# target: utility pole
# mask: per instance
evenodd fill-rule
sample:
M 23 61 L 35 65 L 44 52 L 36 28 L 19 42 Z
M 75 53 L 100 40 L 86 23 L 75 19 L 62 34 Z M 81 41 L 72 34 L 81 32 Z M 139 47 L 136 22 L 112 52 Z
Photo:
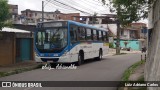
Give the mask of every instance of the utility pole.
M 121 9 L 120 5 L 118 5 L 117 14 L 117 22 L 116 20 L 117 24 L 117 35 L 116 48 L 116 54 L 120 54 L 120 35 L 121 31 L 120 26 L 120 21 L 118 16 L 120 13 L 120 7 Z
M 42 23 L 44 20 L 44 1 L 42 1 Z
M 120 29 L 121 31 L 120 27 L 120 23 L 118 19 L 117 20 L 117 35 L 116 48 L 116 54 L 120 54 L 120 31 L 121 33 Z

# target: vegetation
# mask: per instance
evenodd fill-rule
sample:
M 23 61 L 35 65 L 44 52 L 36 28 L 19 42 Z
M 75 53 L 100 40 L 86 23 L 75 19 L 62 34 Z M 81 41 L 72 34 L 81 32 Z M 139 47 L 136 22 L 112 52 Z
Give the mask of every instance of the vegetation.
M 8 21 L 6 20 L 9 20 L 10 16 L 9 9 L 8 0 L 0 0 L 0 29 L 1 31 L 3 27 L 11 25 L 12 24 Z
M 129 81 L 129 78 L 133 72 L 137 69 L 137 67 L 145 63 L 145 61 L 143 60 L 141 61 L 140 61 L 134 64 L 126 70 L 124 74 L 123 73 L 122 81 Z M 147 87 L 119 87 L 118 90 L 147 90 Z M 142 81 L 143 83 L 144 79 L 144 76 L 140 76 L 142 77 L 138 77 L 136 81 Z
M 114 48 L 114 47 L 113 43 L 109 43 L 109 48 Z
M 128 81 L 130 76 L 131 75 L 133 71 L 135 71 L 136 68 L 145 62 L 143 59 L 142 61 L 140 61 L 134 64 L 125 71 L 122 78 L 122 81 Z M 142 79 L 141 79 L 139 80 L 144 80 Z
M 143 18 L 147 18 L 148 16 L 148 2 L 149 4 L 150 0 L 110 0 L 109 1 L 109 3 L 105 2 L 109 0 L 107 0 L 102 0 L 103 3 L 109 6 L 111 12 L 116 12 L 117 14 L 117 18 L 120 23 L 122 27 L 128 26 L 130 23 L 138 21 Z

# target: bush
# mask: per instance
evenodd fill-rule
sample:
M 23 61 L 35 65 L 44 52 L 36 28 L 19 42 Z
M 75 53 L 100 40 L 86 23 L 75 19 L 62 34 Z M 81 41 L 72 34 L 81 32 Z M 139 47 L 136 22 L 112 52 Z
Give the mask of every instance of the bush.
M 114 48 L 114 47 L 113 43 L 109 43 L 109 48 Z

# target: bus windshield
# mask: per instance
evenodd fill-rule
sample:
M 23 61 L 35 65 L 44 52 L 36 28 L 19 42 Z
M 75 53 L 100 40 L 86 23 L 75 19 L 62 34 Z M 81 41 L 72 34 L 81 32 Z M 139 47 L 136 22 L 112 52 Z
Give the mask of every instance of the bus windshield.
M 62 51 L 67 45 L 67 28 L 52 28 L 48 29 L 40 30 L 36 33 L 36 39 L 35 43 L 37 48 L 39 52 L 44 53 L 58 53 Z

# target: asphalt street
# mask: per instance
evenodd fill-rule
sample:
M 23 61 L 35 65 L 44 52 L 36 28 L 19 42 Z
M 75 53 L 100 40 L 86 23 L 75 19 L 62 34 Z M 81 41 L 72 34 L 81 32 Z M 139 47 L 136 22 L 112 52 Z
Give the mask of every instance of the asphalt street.
M 50 70 L 46 70 L 38 69 L 22 73 L 0 78 L 0 81 L 120 81 L 123 74 L 126 69 L 130 66 L 138 61 L 140 61 L 140 54 L 127 54 L 125 55 L 106 56 L 104 56 L 102 61 L 89 60 L 82 65 L 77 67 L 78 68 L 74 70 L 72 69 L 68 70 L 58 69 Z M 47 87 L 45 88 L 0 88 L 0 90 L 116 90 L 116 87 Z

